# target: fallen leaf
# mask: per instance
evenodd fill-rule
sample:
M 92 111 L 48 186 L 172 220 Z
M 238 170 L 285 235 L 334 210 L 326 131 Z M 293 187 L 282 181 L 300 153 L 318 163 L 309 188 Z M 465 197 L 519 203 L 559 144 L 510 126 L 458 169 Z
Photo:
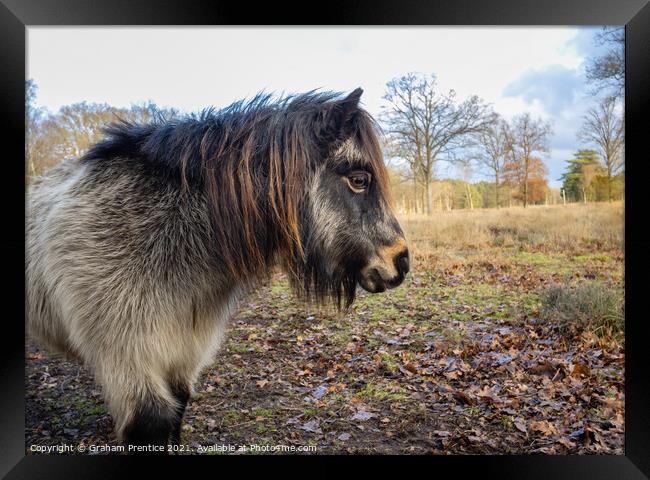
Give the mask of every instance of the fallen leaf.
M 313 419 L 303 424 L 300 428 L 305 431 L 313 433 L 322 433 L 322 430 L 321 430 L 319 421 L 317 419 Z
M 320 400 L 328 391 L 328 387 L 325 385 L 320 385 L 311 393 L 312 397 L 318 400 Z
M 557 370 L 548 360 L 546 360 L 534 366 L 529 369 L 530 372 L 536 375 L 540 375 L 545 376 L 549 378 L 553 378 Z
M 545 420 L 539 421 L 532 421 L 531 426 L 532 430 L 537 431 L 541 433 L 546 436 L 556 434 L 558 433 L 558 431 L 554 424 L 550 422 Z
M 462 376 L 462 372 L 461 372 L 457 370 L 453 370 L 455 371 L 448 372 L 444 372 L 443 374 L 447 379 L 451 380 L 455 380 Z
M 454 391 L 453 394 L 456 399 L 461 403 L 468 405 L 474 405 L 475 403 L 474 399 L 469 396 L 465 393 L 461 391 Z
M 514 421 L 514 424 L 515 428 L 523 433 L 528 434 L 528 432 L 525 421 L 521 419 L 518 419 Z
M 353 420 L 366 421 L 376 416 L 375 414 L 363 410 L 359 410 L 350 418 Z
M 583 363 L 576 362 L 572 364 L 571 376 L 575 378 L 579 378 L 588 377 L 590 374 L 590 367 Z
M 410 362 L 404 365 L 404 368 L 414 374 L 418 372 L 418 368 L 417 367 L 414 363 Z

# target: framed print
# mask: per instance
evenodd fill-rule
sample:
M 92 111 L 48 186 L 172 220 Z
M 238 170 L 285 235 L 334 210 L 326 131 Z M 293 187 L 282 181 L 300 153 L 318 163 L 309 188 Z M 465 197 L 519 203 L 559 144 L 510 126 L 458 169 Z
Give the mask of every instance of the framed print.
M 153 455 L 206 457 L 283 457 L 286 462 L 321 461 L 344 454 L 352 463 L 371 454 L 378 465 L 398 458 L 500 477 L 648 478 L 648 395 L 642 289 L 647 256 L 642 193 L 648 167 L 641 152 L 649 93 L 650 6 L 640 0 L 614 5 L 604 2 L 367 2 L 326 6 L 317 17 L 300 10 L 219 2 L 4 1 L 0 4 L 5 164 L 5 211 L 10 221 L 2 236 L 8 262 L 5 297 L 11 308 L 4 340 L 1 471 L 8 479 L 120 474 L 132 460 Z

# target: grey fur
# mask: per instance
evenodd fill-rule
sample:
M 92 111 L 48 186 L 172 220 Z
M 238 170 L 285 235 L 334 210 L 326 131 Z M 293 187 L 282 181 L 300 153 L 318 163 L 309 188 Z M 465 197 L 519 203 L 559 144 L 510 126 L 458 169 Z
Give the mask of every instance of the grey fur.
M 224 262 L 213 220 L 214 206 L 203 188 L 185 185 L 153 170 L 152 164 L 137 158 L 138 141 L 111 159 L 66 160 L 31 182 L 28 193 L 26 243 L 26 328 L 28 335 L 55 352 L 74 358 L 91 368 L 103 390 L 107 405 L 114 419 L 120 440 L 145 405 L 156 407 L 153 416 L 170 417 L 183 408 L 173 390 L 192 392 L 200 370 L 210 362 L 224 337 L 227 323 L 240 297 L 268 272 L 236 277 Z M 300 264 L 303 278 L 290 271 L 292 282 L 307 279 L 302 287 L 330 282 L 331 291 L 339 292 L 342 281 L 353 295 L 357 282 L 372 292 L 399 285 L 408 270 L 408 254 L 403 235 L 378 186 L 371 187 L 373 194 L 351 194 L 339 165 L 364 161 L 361 149 L 349 140 L 329 158 L 322 158 L 304 183 L 305 198 L 300 194 L 301 232 L 304 241 L 306 264 Z M 378 159 L 374 171 L 377 185 L 384 176 Z M 96 151 L 108 152 L 113 144 L 109 142 Z M 272 248 L 268 252 L 270 265 L 276 253 Z
M 191 389 L 201 368 L 209 362 L 223 337 L 225 323 L 245 286 L 228 284 L 210 252 L 216 246 L 212 244 L 206 200 L 200 192 L 182 192 L 171 186 L 164 188 L 134 166 L 125 172 L 115 168 L 92 172 L 72 159 L 60 164 L 34 183 L 28 193 L 27 228 L 27 333 L 57 352 L 77 358 L 90 367 L 102 386 L 119 436 L 142 400 L 153 397 L 173 406 L 175 402 L 168 385 L 170 380 L 181 382 Z M 149 194 L 141 195 L 144 187 Z

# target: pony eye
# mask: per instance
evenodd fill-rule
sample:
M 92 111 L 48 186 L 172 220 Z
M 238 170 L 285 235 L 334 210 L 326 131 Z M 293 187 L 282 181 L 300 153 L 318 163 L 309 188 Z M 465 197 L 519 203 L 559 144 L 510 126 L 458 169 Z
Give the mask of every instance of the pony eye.
M 356 171 L 358 172 L 353 172 L 348 175 L 347 178 L 350 188 L 357 193 L 361 193 L 367 189 L 370 183 L 371 177 L 370 173 L 363 171 Z

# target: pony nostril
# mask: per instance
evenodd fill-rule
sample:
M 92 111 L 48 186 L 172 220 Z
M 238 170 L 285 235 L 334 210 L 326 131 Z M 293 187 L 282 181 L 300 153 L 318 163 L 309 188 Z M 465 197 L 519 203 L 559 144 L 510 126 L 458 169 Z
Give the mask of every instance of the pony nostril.
M 410 267 L 408 250 L 406 250 L 400 254 L 397 258 L 396 261 L 397 267 L 399 271 L 402 275 L 406 275 L 409 271 Z

